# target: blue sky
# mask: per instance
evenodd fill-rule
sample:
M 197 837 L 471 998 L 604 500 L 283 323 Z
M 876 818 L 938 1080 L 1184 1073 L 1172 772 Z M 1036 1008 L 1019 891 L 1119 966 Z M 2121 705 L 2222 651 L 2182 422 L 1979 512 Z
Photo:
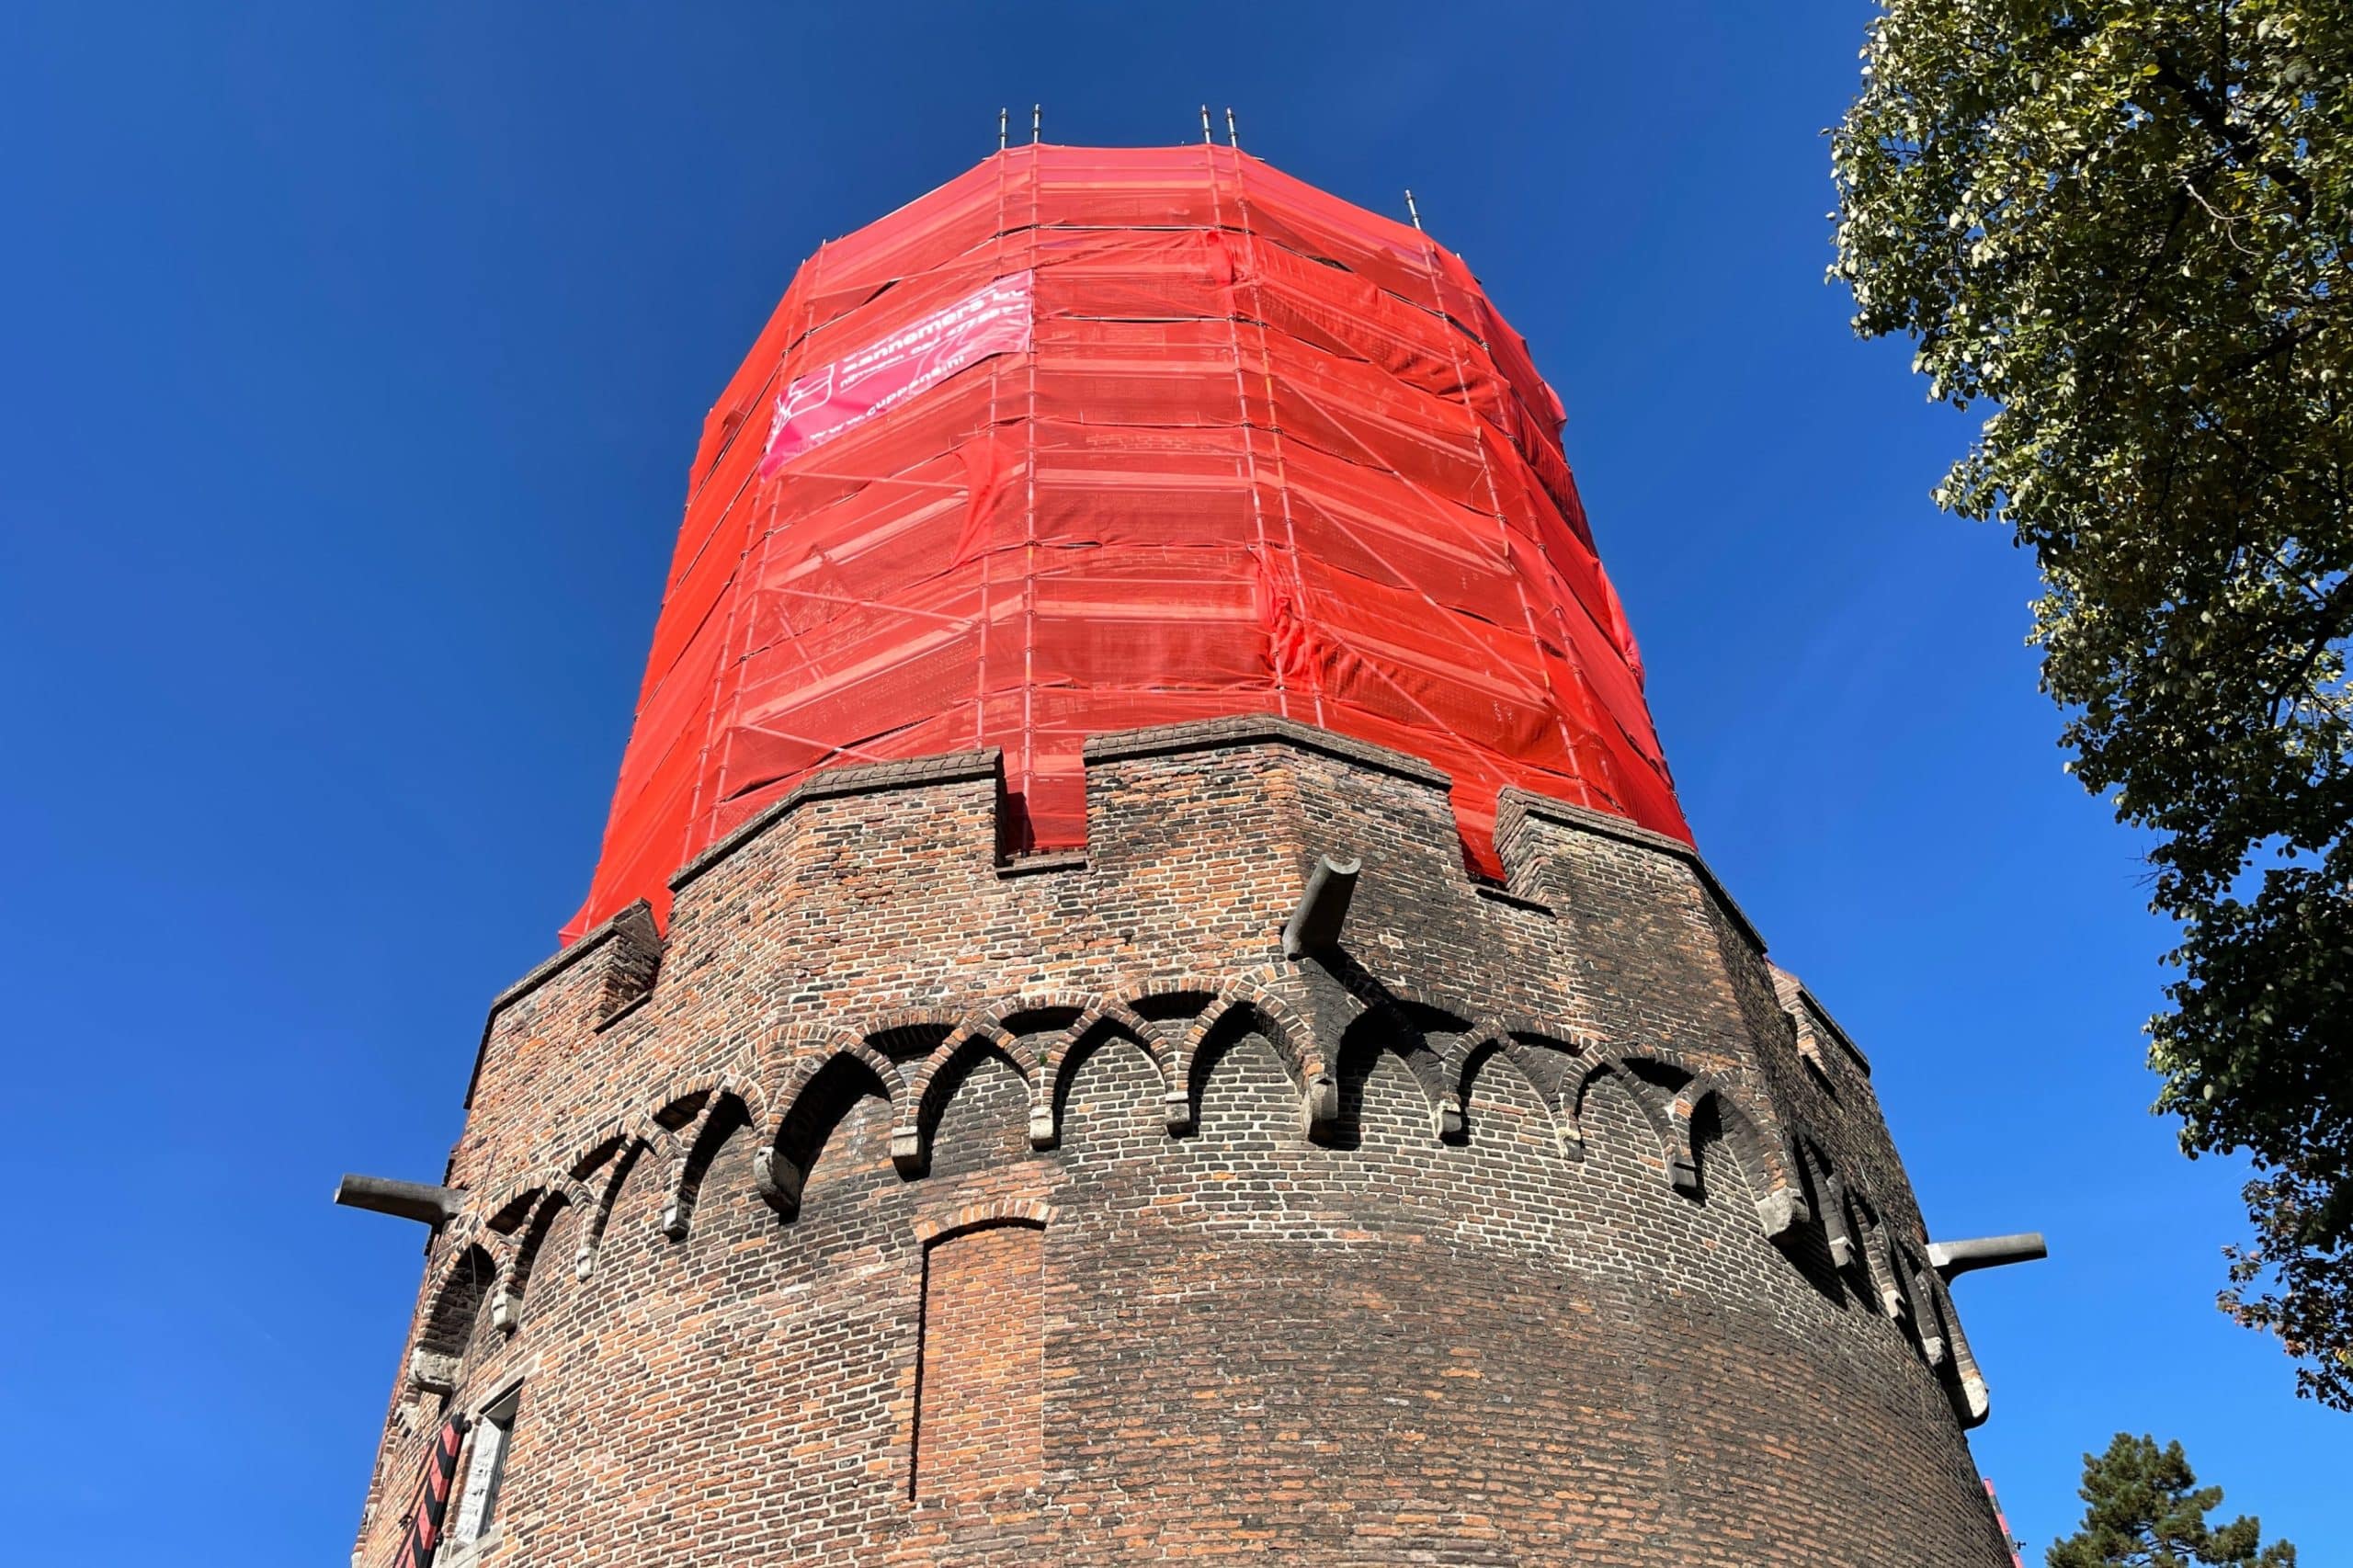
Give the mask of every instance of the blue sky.
M 2212 1311 L 2242 1172 L 2178 1156 L 2140 1057 L 2168 933 L 2147 915 L 2138 846 L 2064 776 L 2024 636 L 2031 569 L 1998 533 L 1940 517 L 1926 497 L 1969 425 L 1925 402 L 1902 347 L 1855 343 L 1829 287 L 1825 126 L 1852 93 L 1864 6 L 10 6 L 0 21 L 0 627 L 8 1061 L 0 1171 L 18 1199 L 16 1265 L 0 1282 L 0 1469 L 20 1560 L 142 1564 L 230 1528 L 243 1562 L 313 1565 L 347 1553 L 419 1266 L 415 1228 L 328 1206 L 344 1169 L 431 1178 L 442 1168 L 486 1001 L 549 951 L 592 866 L 700 418 L 801 256 L 990 151 L 998 105 L 1044 102 L 1049 140 L 1120 144 L 1189 140 L 1199 102 L 1236 106 L 1245 147 L 1345 197 L 1393 211 L 1411 185 L 1431 229 L 1477 268 L 1569 405 L 1568 451 L 1646 654 L 1659 725 L 1703 848 L 1772 943 L 1872 1054 L 1883 1103 L 1936 1232 L 2047 1231 L 2051 1262 L 1969 1278 L 1955 1292 L 1995 1394 L 1974 1448 L 2031 1552 L 2073 1525 L 2079 1454 L 2123 1427 L 2182 1438 L 2201 1473 L 2323 1563 L 2353 1560 L 2340 1487 L 2353 1466 L 2353 1420 L 2294 1401 L 2285 1358 Z

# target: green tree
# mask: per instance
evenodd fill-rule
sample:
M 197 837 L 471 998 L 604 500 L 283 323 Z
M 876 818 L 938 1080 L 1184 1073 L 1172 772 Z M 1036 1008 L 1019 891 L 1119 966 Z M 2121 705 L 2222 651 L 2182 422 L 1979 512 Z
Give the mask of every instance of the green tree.
M 2200 1488 L 2177 1440 L 2160 1449 L 2152 1437 L 2118 1433 L 2103 1455 L 2085 1455 L 2084 1481 L 2078 1494 L 2087 1506 L 2082 1528 L 2075 1535 L 2051 1547 L 2045 1558 L 2049 1568 L 2189 1568 L 2192 1563 L 2234 1568 L 2294 1568 L 2295 1547 L 2283 1541 L 2262 1547 L 2258 1519 L 2244 1516 L 2220 1528 L 2211 1527 L 2205 1516 L 2222 1500 L 2221 1487 Z
M 2046 588 L 2033 617 L 2044 688 L 2062 706 L 2071 768 L 2126 822 L 2152 832 L 2153 907 L 2179 922 L 2168 1008 L 2150 1022 L 2151 1059 L 2187 1153 L 2247 1151 L 2259 1176 L 2245 1188 L 2254 1238 L 2232 1249 L 2223 1308 L 2286 1342 L 2303 1393 L 2353 1408 L 2353 698 L 2346 677 L 2353 596 L 2353 334 L 2347 332 L 2353 0 L 1886 0 L 1868 36 L 1862 94 L 1832 135 L 1840 208 L 1833 274 L 1853 289 L 1859 334 L 1908 335 L 1935 398 L 1989 409 L 1977 439 L 1936 492 L 1949 510 L 2005 525 L 2036 555 Z

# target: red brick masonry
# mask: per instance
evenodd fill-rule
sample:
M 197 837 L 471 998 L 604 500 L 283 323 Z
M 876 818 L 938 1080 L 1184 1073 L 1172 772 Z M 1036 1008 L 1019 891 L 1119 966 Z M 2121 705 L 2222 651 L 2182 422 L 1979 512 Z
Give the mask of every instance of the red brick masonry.
M 1040 1313 L 1019 1305 L 1039 1301 L 1042 1284 L 1042 1229 L 1035 1225 L 1000 1222 L 950 1235 L 932 1244 L 926 1261 L 916 1422 L 917 1447 L 913 1493 L 919 1499 L 951 1499 L 1042 1483 L 1043 1338 Z
M 1963 1437 L 1986 1399 L 1859 1053 L 1761 943 L 1688 846 L 1558 802 L 1506 792 L 1497 834 L 1508 888 L 1467 876 L 1443 778 L 1420 762 L 1285 722 L 1250 717 L 1102 737 L 1087 746 L 1087 853 L 1001 864 L 999 762 L 983 752 L 821 774 L 682 871 L 666 943 L 638 911 L 589 933 L 494 1003 L 449 1178 L 468 1205 L 433 1241 L 355 1560 L 389 1560 L 409 1478 L 446 1409 L 476 1410 L 522 1381 L 495 1528 L 443 1564 L 1119 1563 L 1253 1555 L 1291 1563 L 1972 1565 L 2007 1562 Z M 1338 955 L 1286 961 L 1279 936 L 1317 854 L 1365 861 Z

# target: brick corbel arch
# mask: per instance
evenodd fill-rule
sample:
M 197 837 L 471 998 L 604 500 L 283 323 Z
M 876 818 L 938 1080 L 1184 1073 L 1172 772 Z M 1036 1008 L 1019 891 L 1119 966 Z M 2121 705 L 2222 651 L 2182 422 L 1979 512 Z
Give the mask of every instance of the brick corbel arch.
M 1256 1022 L 1261 1034 L 1271 1043 L 1302 1096 L 1302 1130 L 1311 1137 L 1325 1136 L 1338 1117 L 1338 1082 L 1310 1024 L 1286 999 L 1255 975 L 1227 983 L 1185 1032 L 1172 1056 L 1171 1077 L 1186 1088 L 1188 1127 L 1197 1119 L 1200 1087 L 1196 1070 L 1201 1048 L 1217 1029 L 1231 1020 Z
M 1679 1153 L 1696 1172 L 1698 1154 L 1693 1143 L 1692 1119 L 1701 1107 L 1713 1102 L 1723 1131 L 1723 1144 L 1741 1167 L 1752 1191 L 1759 1224 L 1768 1238 L 1779 1241 L 1812 1217 L 1805 1191 L 1779 1140 L 1768 1134 L 1745 1102 L 1719 1080 L 1702 1074 L 1683 1085 L 1668 1106 L 1667 1114 Z
M 842 1076 L 869 1083 L 889 1106 L 894 1128 L 904 1119 L 910 1095 L 907 1083 L 895 1063 L 859 1037 L 847 1032 L 832 1035 L 795 1058 L 771 1103 L 772 1113 L 755 1157 L 755 1183 L 759 1195 L 785 1219 L 796 1217 L 809 1168 L 819 1150 L 800 1146 L 808 1141 L 811 1119 L 824 1108 L 817 1102 L 829 1095 Z
M 990 1055 L 1001 1056 L 1019 1073 L 1029 1092 L 1028 1131 L 1032 1147 L 1051 1146 L 1051 1114 L 1050 1102 L 1040 1102 L 1041 1074 L 1037 1053 L 1024 1038 L 1008 1033 L 993 1022 L 965 1019 L 908 1076 L 908 1092 L 892 1133 L 892 1158 L 904 1176 L 918 1176 L 928 1171 L 932 1139 L 949 1096 L 941 1085 L 953 1083 L 955 1069 Z M 1040 1142 L 1042 1113 L 1046 1141 Z
M 1044 1110 L 1042 1124 L 1033 1112 L 1032 1147 L 1049 1149 L 1060 1142 L 1062 1119 L 1072 1075 L 1079 1063 L 1107 1040 L 1122 1040 L 1136 1046 L 1147 1058 L 1161 1079 L 1164 1124 L 1172 1135 L 1190 1130 L 1189 1107 L 1181 1080 L 1172 1076 L 1169 1051 L 1151 1025 L 1124 1002 L 1107 998 L 1088 1004 L 1067 1028 L 1051 1038 L 1040 1054 L 1039 1096 Z
M 1555 1053 L 1570 1063 L 1590 1057 L 1591 1044 L 1563 1031 L 1549 1029 L 1528 1018 L 1489 1017 L 1481 1019 L 1455 1038 L 1441 1054 L 1442 1071 L 1457 1104 L 1467 1108 L 1473 1077 L 1489 1056 L 1500 1056 L 1509 1062 L 1543 1106 L 1554 1147 L 1563 1153 L 1572 1153 L 1570 1136 L 1563 1124 L 1558 1095 L 1546 1089 L 1546 1083 L 1564 1081 L 1559 1074 L 1542 1071 L 1536 1052 Z
M 1655 1064 L 1675 1070 L 1688 1079 L 1691 1074 L 1673 1057 L 1654 1052 L 1632 1058 L 1602 1050 L 1580 1060 L 1562 1085 L 1559 1100 L 1565 1142 L 1574 1155 L 1581 1158 L 1588 1143 L 1583 1126 L 1584 1105 L 1593 1085 L 1603 1076 L 1612 1077 L 1628 1094 L 1650 1127 L 1671 1188 L 1689 1195 L 1698 1191 L 1698 1172 L 1689 1158 L 1688 1141 L 1680 1139 L 1658 1096 L 1658 1091 L 1633 1068 L 1638 1064 Z

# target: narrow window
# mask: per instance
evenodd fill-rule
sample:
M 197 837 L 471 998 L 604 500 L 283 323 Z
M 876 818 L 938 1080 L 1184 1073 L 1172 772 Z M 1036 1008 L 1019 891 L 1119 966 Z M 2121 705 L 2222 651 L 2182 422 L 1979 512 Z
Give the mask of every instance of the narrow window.
M 936 1242 L 926 1252 L 918 1358 L 915 1455 L 911 1491 L 916 1499 L 961 1498 L 1040 1483 L 1042 1477 L 1042 1333 L 1040 1295 L 1043 1233 L 1033 1225 L 1010 1222 L 966 1232 Z
M 454 1545 L 478 1540 L 491 1529 L 494 1517 L 520 1393 L 519 1386 L 503 1395 L 480 1415 L 473 1430 L 470 1458 L 451 1538 Z

